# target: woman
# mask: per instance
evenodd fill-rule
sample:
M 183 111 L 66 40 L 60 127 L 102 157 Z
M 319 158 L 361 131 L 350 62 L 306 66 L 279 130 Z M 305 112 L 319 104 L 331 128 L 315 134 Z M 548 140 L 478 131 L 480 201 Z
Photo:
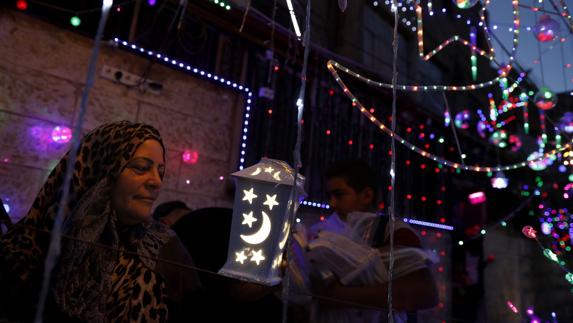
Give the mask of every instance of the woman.
M 60 205 L 64 176 L 69 152 L 56 166 L 46 181 L 27 216 L 3 236 L 0 248 L 0 259 L 4 259 L 4 276 L 13 274 L 28 288 L 37 292 L 41 283 L 42 269 L 48 247 L 49 233 L 58 209 L 64 207 L 64 223 L 61 255 L 55 270 L 51 293 L 55 311 L 47 311 L 48 315 L 61 313 L 70 318 L 91 322 L 124 321 L 166 321 L 170 313 L 173 317 L 173 305 L 180 301 L 199 285 L 196 272 L 188 269 L 193 265 L 191 258 L 172 230 L 152 220 L 151 209 L 162 185 L 165 168 L 165 151 L 159 132 L 151 126 L 123 121 L 103 125 L 92 131 L 82 139 L 77 155 L 70 190 L 70 197 L 65 205 Z M 34 301 L 37 296 L 28 299 Z

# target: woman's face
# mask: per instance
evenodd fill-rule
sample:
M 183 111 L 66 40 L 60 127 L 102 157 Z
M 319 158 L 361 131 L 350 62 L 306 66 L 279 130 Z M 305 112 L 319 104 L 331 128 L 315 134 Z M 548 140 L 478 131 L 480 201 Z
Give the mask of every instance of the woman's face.
M 132 158 L 120 174 L 112 190 L 112 206 L 115 210 L 119 219 L 122 223 L 130 225 L 139 223 L 150 222 L 152 218 L 151 213 L 153 204 L 159 194 L 165 170 L 165 165 L 163 157 L 163 149 L 160 143 L 152 138 L 143 142 L 138 148 Z

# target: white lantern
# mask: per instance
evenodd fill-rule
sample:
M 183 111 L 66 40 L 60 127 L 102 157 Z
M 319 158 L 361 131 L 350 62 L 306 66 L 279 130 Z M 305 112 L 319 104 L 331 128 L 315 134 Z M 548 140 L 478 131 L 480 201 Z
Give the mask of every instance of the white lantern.
M 293 207 L 295 212 L 300 202 L 300 198 L 304 193 L 303 186 L 305 178 L 299 174 L 297 182 L 297 189 L 293 191 L 294 179 L 294 170 L 286 162 L 264 158 L 260 162 L 241 171 L 232 174 L 236 179 L 236 189 L 233 210 L 233 216 L 229 244 L 227 260 L 224 266 L 219 270 L 220 274 L 230 277 L 272 286 L 281 282 L 281 276 L 280 265 L 290 229 L 290 216 Z M 290 194 L 295 193 L 294 200 Z

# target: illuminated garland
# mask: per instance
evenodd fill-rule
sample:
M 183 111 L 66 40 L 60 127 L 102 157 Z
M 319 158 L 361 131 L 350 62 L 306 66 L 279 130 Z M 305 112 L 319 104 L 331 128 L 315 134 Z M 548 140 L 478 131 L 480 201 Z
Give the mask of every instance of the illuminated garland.
M 244 166 L 246 151 L 249 120 L 252 101 L 253 92 L 247 87 L 219 76 L 181 62 L 159 53 L 151 51 L 139 46 L 114 37 L 112 41 L 114 45 L 123 47 L 141 55 L 145 55 L 150 58 L 166 64 L 170 64 L 169 66 L 185 71 L 225 86 L 245 95 L 245 107 L 242 132 L 239 165 L 239 169 L 242 170 Z
M 365 116 L 381 130 L 400 143 L 408 148 L 424 157 L 432 160 L 444 165 L 458 169 L 477 172 L 488 172 L 513 170 L 527 166 L 529 163 L 551 157 L 564 150 L 568 149 L 572 146 L 573 140 L 559 149 L 555 149 L 540 156 L 534 159 L 504 166 L 471 166 L 460 163 L 453 162 L 442 158 L 425 150 L 420 148 L 406 140 L 390 129 L 375 117 L 354 95 L 348 88 L 339 76 L 333 66 L 336 62 L 329 60 L 327 63 L 327 67 L 334 77 L 339 86 L 343 89 L 343 93 L 352 101 L 352 106 L 357 107 L 360 111 Z M 346 69 L 348 73 L 360 79 L 368 79 Z M 366 83 L 371 84 L 375 83 L 371 81 Z

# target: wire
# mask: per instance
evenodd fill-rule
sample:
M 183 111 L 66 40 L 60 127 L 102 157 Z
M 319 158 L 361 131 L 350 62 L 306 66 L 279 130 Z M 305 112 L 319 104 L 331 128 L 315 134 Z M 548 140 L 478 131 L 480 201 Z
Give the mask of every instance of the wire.
M 81 100 L 78 118 L 78 122 L 75 127 L 70 151 L 68 155 L 69 159 L 67 163 L 63 182 L 62 195 L 59 201 L 59 207 L 54 220 L 54 225 L 51 234 L 49 247 L 45 262 L 44 272 L 41 291 L 39 296 L 38 305 L 34 321 L 37 322 L 42 322 L 43 315 L 47 297 L 50 286 L 52 273 L 61 252 L 61 241 L 63 221 L 70 190 L 70 185 L 72 178 L 77 152 L 79 148 L 81 140 L 79 134 L 81 133 L 87 108 L 89 93 L 94 83 L 98 58 L 100 47 L 100 43 L 105 27 L 109 13 L 110 6 L 106 6 L 106 1 L 104 1 L 96 35 L 94 41 L 94 45 L 91 52 L 85 86 Z

